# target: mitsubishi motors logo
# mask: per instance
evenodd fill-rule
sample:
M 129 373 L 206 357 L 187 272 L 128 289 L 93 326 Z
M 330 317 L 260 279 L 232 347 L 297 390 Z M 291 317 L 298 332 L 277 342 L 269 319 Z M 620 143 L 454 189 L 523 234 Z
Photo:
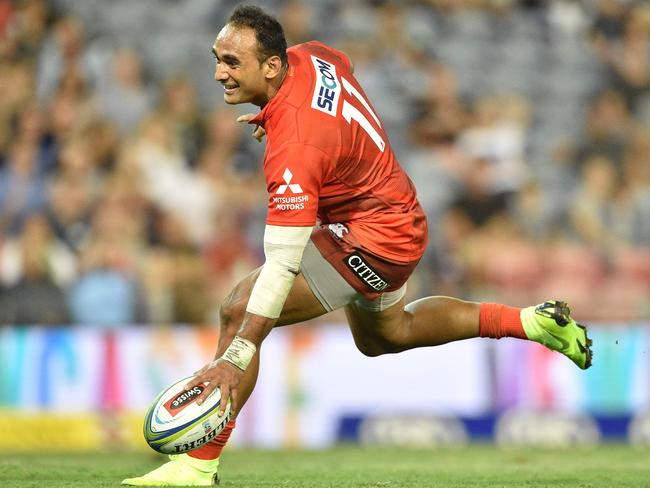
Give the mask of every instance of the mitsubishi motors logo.
M 290 170 L 286 168 L 283 174 L 283 178 L 286 184 L 280 185 L 276 193 L 277 195 L 281 195 L 285 193 L 288 187 L 291 192 L 295 194 L 304 192 L 299 184 L 290 184 L 293 175 Z
M 305 209 L 309 201 L 309 195 L 303 192 L 303 190 L 299 184 L 291 182 L 293 175 L 287 167 L 283 174 L 283 178 L 286 183 L 279 186 L 275 195 L 272 196 L 271 201 L 275 206 L 275 209 L 279 211 L 293 211 Z M 289 191 L 286 196 L 281 196 L 287 192 L 287 188 Z

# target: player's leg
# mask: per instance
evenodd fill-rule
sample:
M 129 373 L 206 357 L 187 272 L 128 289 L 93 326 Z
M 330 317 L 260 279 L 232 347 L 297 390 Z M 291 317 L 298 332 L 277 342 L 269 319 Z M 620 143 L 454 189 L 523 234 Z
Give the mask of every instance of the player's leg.
M 440 345 L 449 342 L 478 336 L 479 328 L 479 304 L 446 297 L 430 297 L 406 305 L 403 296 L 395 302 L 369 307 L 369 302 L 359 300 L 347 306 L 345 310 L 355 343 L 360 351 L 370 357 L 388 353 L 394 353 L 417 347 Z
M 424 298 L 406 305 L 403 298 L 396 299 L 390 304 L 390 293 L 386 303 L 359 300 L 346 307 L 346 313 L 357 347 L 365 354 L 372 356 L 388 353 L 393 353 L 417 347 L 432 346 L 474 337 L 512 337 L 533 340 L 564 354 L 583 370 L 591 366 L 591 340 L 587 337 L 586 329 L 571 318 L 569 309 L 565 302 L 549 301 L 537 306 L 521 309 L 498 304 L 468 302 L 453 298 L 436 296 Z
M 186 454 L 170 456 L 171 460 L 155 470 L 141 477 L 123 480 L 123 484 L 137 486 L 209 486 L 217 482 L 218 476 L 219 457 L 230 436 L 235 425 L 235 418 L 252 393 L 258 377 L 260 351 L 258 350 L 245 372 L 236 392 L 238 411 L 234 413 L 233 418 L 219 435 L 203 447 Z M 225 299 L 220 309 L 220 334 L 216 357 L 220 357 L 233 339 L 241 324 L 251 292 L 260 271 L 259 268 L 242 280 Z M 296 278 L 276 325 L 289 325 L 323 315 L 327 310 L 313 294 L 302 272 Z

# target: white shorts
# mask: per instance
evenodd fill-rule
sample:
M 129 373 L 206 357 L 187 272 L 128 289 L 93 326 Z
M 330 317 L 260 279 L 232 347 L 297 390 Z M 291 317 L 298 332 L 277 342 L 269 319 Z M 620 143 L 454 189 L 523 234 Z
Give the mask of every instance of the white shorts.
M 352 303 L 356 303 L 365 309 L 375 312 L 383 311 L 398 302 L 406 294 L 406 283 L 400 288 L 394 291 L 382 293 L 376 300 L 368 300 L 355 290 L 322 255 L 310 238 L 304 251 L 301 263 L 301 271 L 314 295 L 328 312 L 341 308 Z

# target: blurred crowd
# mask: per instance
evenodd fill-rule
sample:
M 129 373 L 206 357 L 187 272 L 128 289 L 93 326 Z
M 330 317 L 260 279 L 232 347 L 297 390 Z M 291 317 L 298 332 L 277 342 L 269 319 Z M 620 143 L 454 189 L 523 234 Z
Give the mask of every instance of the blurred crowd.
M 559 296 L 570 301 L 580 318 L 607 321 L 643 319 L 650 316 L 650 3 L 630 0 L 414 0 L 406 1 L 354 0 L 271 1 L 258 2 L 280 18 L 290 45 L 316 38 L 341 48 L 353 59 L 357 76 L 381 116 L 399 159 L 413 179 L 430 221 L 430 247 L 408 287 L 412 298 L 435 294 L 524 305 Z M 251 128 L 236 123 L 236 117 L 257 107 L 227 107 L 213 78 L 212 42 L 237 2 L 226 0 L 50 0 L 0 1 L 0 323 L 79 323 L 105 325 L 136 323 L 213 323 L 221 301 L 235 282 L 263 262 L 262 238 L 266 208 L 266 193 L 261 167 L 264 148 L 250 137 Z

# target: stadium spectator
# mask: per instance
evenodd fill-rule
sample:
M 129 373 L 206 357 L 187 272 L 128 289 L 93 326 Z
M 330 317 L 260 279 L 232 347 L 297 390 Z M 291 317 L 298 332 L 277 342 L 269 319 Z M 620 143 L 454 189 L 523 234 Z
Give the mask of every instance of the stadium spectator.
M 472 159 L 471 168 L 466 174 L 461 187 L 459 196 L 452 202 L 451 206 L 463 212 L 470 220 L 475 227 L 480 227 L 487 223 L 491 218 L 506 210 L 508 204 L 507 193 L 496 193 L 492 190 L 492 186 L 494 169 L 490 162 L 485 159 Z
M 582 180 L 571 206 L 570 215 L 572 227 L 576 232 L 579 239 L 590 246 L 601 247 L 605 250 L 611 249 L 619 243 L 619 237 L 616 227 L 619 222 L 614 199 L 617 186 L 617 176 L 613 161 L 601 156 L 593 156 L 586 161 L 583 167 Z
M 39 0 L 27 0 L 13 6 L 11 2 L 3 2 L 2 8 L 4 21 L 0 19 L 0 35 L 3 39 L 0 44 L 4 44 L 3 48 L 14 58 L 32 61 L 37 57 L 42 47 L 42 43 L 47 33 L 49 14 L 46 2 Z
M 251 268 L 262 264 L 263 257 L 261 252 L 257 253 L 249 244 L 242 223 L 244 215 L 225 211 L 218 214 L 213 238 L 205 246 L 204 251 L 210 283 L 211 293 L 219 301 L 224 298 L 230 290 L 232 283 L 242 279 L 249 272 Z
M 92 188 L 88 185 L 87 181 L 59 175 L 49 182 L 48 202 L 44 212 L 57 238 L 68 246 L 73 252 L 78 252 L 84 240 L 88 235 L 95 196 Z
M 310 28 L 313 26 L 314 9 L 315 5 L 313 4 L 295 0 L 289 0 L 283 4 L 280 17 L 285 28 L 288 43 L 292 45 L 308 41 L 317 37 Z
M 40 253 L 40 258 L 47 275 L 55 284 L 63 289 L 73 281 L 77 273 L 77 259 L 75 255 L 54 233 L 48 221 L 42 214 L 34 213 L 27 218 L 19 234 L 14 236 L 5 236 L 0 255 L 0 283 L 5 286 L 11 286 L 23 278 L 26 272 L 25 265 L 32 265 L 36 260 L 32 258 Z
M 191 166 L 195 165 L 199 150 L 201 131 L 201 123 L 196 91 L 191 81 L 186 75 L 179 74 L 166 81 L 162 89 L 162 94 L 160 104 L 160 111 L 169 122 L 174 136 L 180 143 L 183 156 L 187 164 Z
M 441 64 L 431 64 L 425 69 L 426 77 L 425 90 L 414 99 L 413 120 L 411 127 L 411 146 L 415 144 L 415 149 L 407 152 L 405 163 L 410 172 L 418 171 L 418 154 L 429 152 L 434 159 L 430 163 L 452 179 L 462 179 L 471 166 L 471 156 L 457 141 L 468 123 L 469 117 L 466 105 L 460 95 L 456 76 L 449 67 Z M 436 192 L 424 191 L 420 191 L 426 210 L 432 210 L 426 204 L 426 199 L 431 198 Z M 427 177 L 421 181 L 434 182 L 437 178 Z M 419 178 L 414 178 L 417 186 Z
M 36 92 L 40 102 L 47 102 L 65 83 L 92 83 L 96 77 L 93 64 L 85 45 L 85 36 L 84 29 L 79 19 L 73 16 L 61 18 L 54 26 L 53 30 L 41 47 L 37 78 Z
M 483 97 L 475 102 L 473 116 L 461 134 L 458 142 L 465 151 L 475 158 L 480 158 L 490 163 L 491 180 L 489 185 L 492 192 L 498 194 L 505 194 L 517 191 L 526 179 L 527 175 L 524 159 L 525 159 L 526 135 L 528 124 L 528 107 L 525 101 L 519 97 L 505 97 Z
M 36 117 L 32 116 L 38 109 L 33 100 L 33 91 L 34 83 L 32 66 L 27 62 L 15 62 L 3 61 L 0 57 L 0 82 L 3 89 L 3 95 L 0 99 L 0 150 L 6 151 L 8 141 L 16 136 L 20 136 L 22 132 L 35 133 L 33 129 L 40 128 L 38 124 L 26 123 L 35 121 Z
M 2 251 L 2 281 L 10 283 L 0 296 L 0 322 L 4 324 L 64 324 L 71 321 L 62 284 L 69 282 L 74 271 L 75 262 L 68 251 L 54 240 L 46 220 L 41 215 L 33 215 L 27 219 L 21 233 L 19 240 L 4 243 Z
M 629 142 L 627 149 L 623 172 L 623 178 L 622 199 L 629 209 L 627 213 L 628 222 L 626 240 L 631 245 L 640 248 L 650 249 L 650 164 L 648 164 L 648 156 L 650 152 L 650 126 L 636 131 Z
M 69 304 L 72 323 L 102 326 L 112 326 L 147 322 L 146 308 L 136 275 L 133 270 L 133 265 L 126 242 L 116 237 L 102 235 L 89 239 L 81 253 L 81 274 L 69 290 Z
M 45 176 L 38 169 L 38 147 L 32 143 L 16 140 L 10 146 L 5 164 L 0 170 L 0 226 L 10 233 L 18 232 L 29 214 L 41 210 L 45 202 L 45 191 L 46 181 Z
M 204 324 L 212 314 L 216 297 L 212 297 L 209 292 L 208 279 L 208 271 L 204 261 L 185 224 L 185 219 L 178 214 L 167 212 L 159 212 L 155 218 L 154 225 L 158 243 L 166 252 L 166 257 L 174 272 L 167 284 L 168 288 L 167 292 L 170 299 L 171 322 Z
M 128 190 L 124 190 L 124 182 L 113 178 L 98 203 L 97 210 L 93 213 L 91 227 L 88 237 L 83 241 L 80 258 L 81 271 L 79 277 L 70 289 L 70 306 L 73 322 L 78 323 L 87 323 L 97 325 L 114 325 L 138 323 L 147 321 L 145 300 L 140 288 L 139 268 L 138 259 L 145 241 L 145 227 L 147 222 Z
M 465 298 L 472 296 L 472 286 L 471 275 L 467 258 L 467 253 L 476 229 L 467 214 L 460 209 L 451 207 L 445 213 L 438 222 L 437 227 L 439 229 L 430 245 L 431 250 L 429 258 L 433 276 L 430 286 L 442 293 Z M 427 262 L 427 254 L 423 262 Z
M 641 99 L 649 97 L 650 91 L 650 6 L 641 3 L 632 7 L 625 13 L 620 26 L 620 35 L 615 37 L 606 37 L 607 40 L 598 45 L 600 55 L 609 69 L 614 80 L 614 84 L 623 95 L 628 107 L 633 110 L 638 110 L 641 104 Z M 621 9 L 620 5 L 616 8 Z
M 139 55 L 133 49 L 124 49 L 115 53 L 112 58 L 111 69 L 107 75 L 98 79 L 97 93 L 103 114 L 116 125 L 122 134 L 127 134 L 136 130 L 141 121 L 154 107 L 154 97 L 151 89 L 145 82 L 142 65 Z
M 597 0 L 594 4 L 594 18 L 592 26 L 592 32 L 595 37 L 595 41 L 599 43 L 608 43 L 616 40 L 620 38 L 623 32 L 625 9 L 624 3 L 619 0 Z
M 62 86 L 58 90 L 47 106 L 47 115 L 49 122 L 49 130 L 52 136 L 56 139 L 57 143 L 61 143 L 76 134 L 84 132 L 87 129 L 97 120 L 98 112 L 97 107 L 93 98 L 89 93 L 85 84 L 78 79 L 79 83 L 72 83 L 66 87 Z
M 0 0 L 0 37 L 4 39 L 8 36 L 6 36 L 6 32 L 11 19 L 14 14 L 12 2 L 9 0 Z
M 23 105 L 20 114 L 17 115 L 12 139 L 18 141 L 35 146 L 37 150 L 37 161 L 36 166 L 39 173 L 48 176 L 52 173 L 56 165 L 56 161 L 58 148 L 56 142 L 49 132 L 48 126 L 43 113 L 35 103 L 31 102 Z
M 141 263 L 141 274 L 143 292 L 146 298 L 147 312 L 147 317 L 152 323 L 159 324 L 170 324 L 174 322 L 174 300 L 172 287 L 174 278 L 174 262 L 167 250 L 161 246 L 156 246 L 148 249 L 148 252 L 144 254 Z
M 633 126 L 633 121 L 630 116 L 624 100 L 620 93 L 614 90 L 606 90 L 596 96 L 589 108 L 585 131 L 577 149 L 576 159 L 578 171 L 583 163 L 592 156 L 601 156 L 609 158 L 616 166 L 617 171 L 620 168 L 628 136 Z
M 547 196 L 537 182 L 532 181 L 525 185 L 516 193 L 515 197 L 511 200 L 509 210 L 520 234 L 533 241 L 536 241 L 543 245 L 544 241 L 552 235 L 552 229 L 559 223 L 555 221 Z

